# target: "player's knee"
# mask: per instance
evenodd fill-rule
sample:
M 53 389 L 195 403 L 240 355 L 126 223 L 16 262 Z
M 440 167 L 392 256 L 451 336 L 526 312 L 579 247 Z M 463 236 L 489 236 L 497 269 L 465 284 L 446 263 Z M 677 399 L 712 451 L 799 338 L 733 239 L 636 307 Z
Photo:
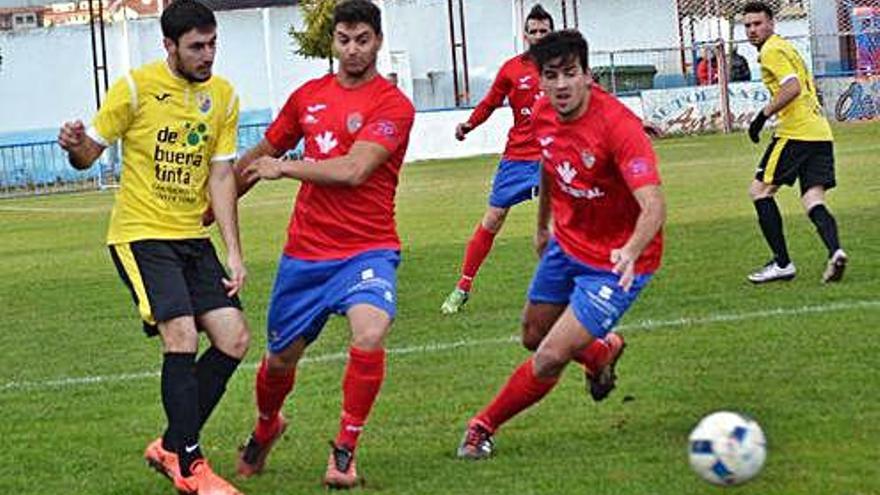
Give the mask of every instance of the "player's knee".
M 749 196 L 753 202 L 757 200 L 773 196 L 775 192 L 775 188 L 772 186 L 756 180 L 751 183 L 748 192 Z
M 501 229 L 505 221 L 508 211 L 507 209 L 497 208 L 490 208 L 485 215 L 483 221 L 483 227 L 492 232 L 496 232 Z
M 228 350 L 228 354 L 238 359 L 244 358 L 249 348 L 251 341 L 251 334 L 246 324 L 242 321 L 236 330 L 233 338 L 230 343 L 230 349 Z
M 295 369 L 298 363 L 301 353 L 297 352 L 288 352 L 292 349 L 289 348 L 287 352 L 277 353 L 279 354 L 269 353 L 266 360 L 269 373 L 275 375 L 285 374 Z
M 365 328 L 353 333 L 351 343 L 353 347 L 368 351 L 377 350 L 383 347 L 385 333 L 385 329 L 377 327 L 375 328 Z
M 569 355 L 561 350 L 544 346 L 538 349 L 534 356 L 534 372 L 537 377 L 544 378 L 558 377 L 562 372 L 570 359 Z
M 540 344 L 543 339 L 543 334 L 527 322 L 524 322 L 522 332 L 521 343 L 528 351 L 536 351 L 540 345 Z

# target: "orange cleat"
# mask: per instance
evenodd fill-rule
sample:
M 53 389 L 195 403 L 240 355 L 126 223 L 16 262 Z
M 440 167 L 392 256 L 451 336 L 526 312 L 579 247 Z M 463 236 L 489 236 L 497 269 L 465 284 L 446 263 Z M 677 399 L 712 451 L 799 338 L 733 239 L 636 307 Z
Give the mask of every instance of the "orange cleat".
M 174 479 L 175 486 L 181 494 L 194 495 L 244 495 L 239 490 L 215 473 L 204 459 L 199 459 L 192 464 L 190 477 L 179 477 Z
M 244 477 L 250 477 L 263 471 L 267 457 L 274 444 L 283 434 L 287 426 L 287 422 L 283 416 L 279 414 L 278 419 L 278 423 L 276 431 L 268 441 L 262 444 L 255 439 L 254 433 L 251 433 L 246 443 L 240 449 L 240 454 L 237 463 L 237 470 L 238 474 Z
M 180 477 L 179 459 L 177 454 L 163 448 L 162 443 L 162 437 L 159 437 L 148 445 L 144 453 L 144 457 L 148 465 L 159 473 L 173 480 Z
M 355 487 L 359 481 L 357 474 L 354 456 L 354 450 L 345 445 L 338 446 L 331 441 L 331 451 L 328 460 L 327 468 L 324 479 L 325 486 L 332 489 L 349 489 Z

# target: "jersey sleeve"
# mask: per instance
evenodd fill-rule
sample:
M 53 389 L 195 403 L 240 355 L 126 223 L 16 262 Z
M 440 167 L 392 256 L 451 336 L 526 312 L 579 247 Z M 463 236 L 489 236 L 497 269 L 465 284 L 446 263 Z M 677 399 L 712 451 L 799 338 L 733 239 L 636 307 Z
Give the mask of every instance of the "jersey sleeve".
M 357 133 L 355 141 L 366 141 L 381 145 L 390 153 L 394 153 L 403 143 L 407 142 L 414 119 L 414 108 L 404 97 L 389 97 L 374 110 L 368 120 Z
M 659 185 L 661 181 L 657 165 L 657 158 L 650 141 L 638 119 L 632 116 L 617 119 L 612 136 L 613 155 L 615 163 L 621 175 L 627 184 L 628 188 L 632 191 L 647 185 Z
M 101 145 L 107 147 L 122 137 L 130 126 L 137 109 L 137 88 L 134 80 L 130 73 L 115 82 L 109 90 L 103 104 L 94 118 L 91 126 L 87 132 L 88 136 Z
M 226 116 L 222 129 L 218 132 L 217 144 L 211 161 L 216 161 L 235 160 L 237 153 L 237 145 L 239 110 L 239 99 L 235 92 L 230 92 L 230 100 L 226 110 Z
M 489 91 L 473 111 L 467 122 L 474 127 L 477 127 L 488 119 L 495 109 L 499 108 L 503 103 L 505 99 L 512 89 L 512 81 L 508 74 L 507 65 L 504 65 L 499 71 Z
M 776 48 L 772 48 L 760 54 L 762 66 L 773 75 L 776 80 L 781 85 L 787 80 L 793 77 L 797 77 L 797 69 L 791 62 L 782 49 Z
M 271 146 L 280 152 L 285 152 L 295 147 L 303 136 L 303 132 L 299 122 L 299 101 L 303 88 L 301 87 L 292 93 L 276 118 L 270 125 L 264 136 Z

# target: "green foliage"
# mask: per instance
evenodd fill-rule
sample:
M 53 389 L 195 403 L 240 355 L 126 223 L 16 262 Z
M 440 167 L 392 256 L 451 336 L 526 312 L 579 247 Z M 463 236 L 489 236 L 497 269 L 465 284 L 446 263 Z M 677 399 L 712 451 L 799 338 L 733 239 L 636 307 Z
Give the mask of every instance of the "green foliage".
M 297 31 L 294 26 L 290 27 L 289 34 L 297 44 L 296 53 L 307 58 L 316 58 L 327 59 L 332 64 L 332 14 L 337 0 L 301 0 L 300 5 L 305 25 L 305 31 Z

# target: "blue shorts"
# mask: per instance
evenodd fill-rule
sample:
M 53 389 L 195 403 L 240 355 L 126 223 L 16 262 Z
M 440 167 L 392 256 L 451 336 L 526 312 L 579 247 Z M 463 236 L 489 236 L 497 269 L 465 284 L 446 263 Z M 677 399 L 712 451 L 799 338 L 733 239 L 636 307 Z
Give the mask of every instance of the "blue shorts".
M 493 180 L 492 191 L 489 200 L 489 206 L 500 208 L 508 208 L 525 201 L 533 199 L 537 194 L 540 175 L 540 161 L 511 161 L 503 159 L 499 163 Z
M 322 261 L 303 260 L 283 255 L 280 261 L 269 305 L 268 320 L 268 348 L 273 353 L 281 352 L 301 336 L 310 344 L 317 338 L 331 314 L 344 314 L 353 305 L 365 303 L 382 310 L 393 320 L 396 313 L 396 269 L 400 261 L 399 252 L 390 250 L 371 250 L 346 259 Z
M 564 252 L 555 239 L 551 238 L 547 245 L 530 285 L 528 296 L 530 303 L 566 304 L 570 305 L 577 319 L 594 338 L 604 338 L 635 300 L 641 291 L 651 279 L 651 274 L 637 275 L 629 291 L 625 293 L 618 283 L 620 277 L 610 271 L 594 268 L 577 260 Z

